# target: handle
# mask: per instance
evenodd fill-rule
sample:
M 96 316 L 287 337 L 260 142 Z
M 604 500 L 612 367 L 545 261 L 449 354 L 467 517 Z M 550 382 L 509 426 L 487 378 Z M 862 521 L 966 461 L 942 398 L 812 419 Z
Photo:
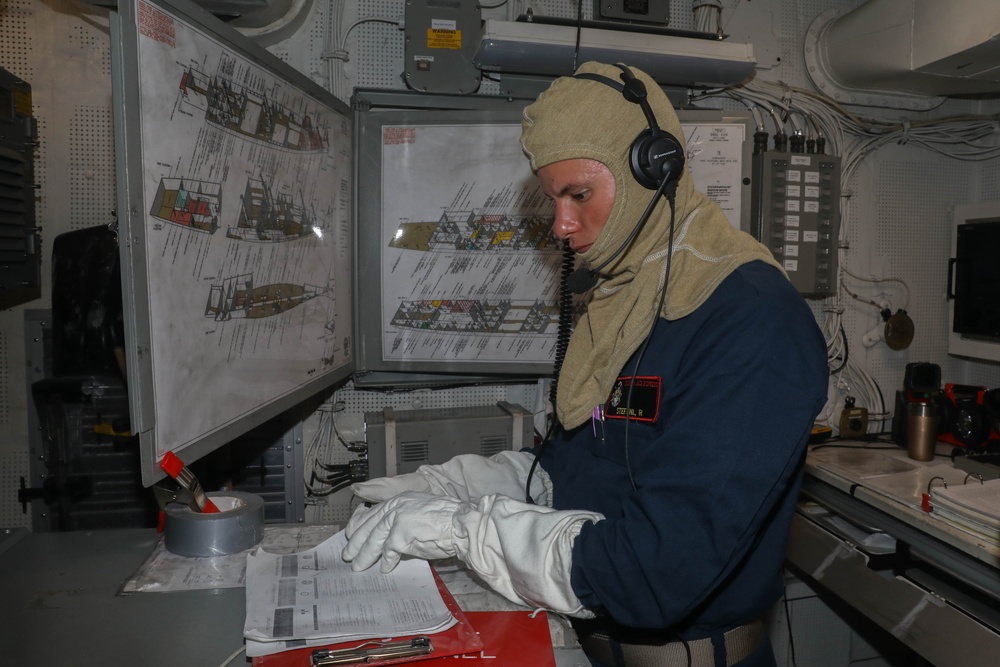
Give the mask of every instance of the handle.
M 957 264 L 958 260 L 957 258 L 949 258 L 948 265 L 947 285 L 946 298 L 950 300 L 957 298 L 953 291 L 954 282 L 953 282 L 954 270 Z

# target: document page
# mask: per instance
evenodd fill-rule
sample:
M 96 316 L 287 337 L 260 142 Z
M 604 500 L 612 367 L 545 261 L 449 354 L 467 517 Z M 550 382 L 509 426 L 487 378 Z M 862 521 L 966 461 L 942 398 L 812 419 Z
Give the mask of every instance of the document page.
M 259 550 L 247 556 L 247 610 L 244 633 L 248 641 L 248 655 L 251 642 L 299 643 L 294 640 L 324 639 L 327 643 L 415 634 L 430 634 L 447 629 L 457 622 L 442 599 L 428 563 L 418 559 L 404 559 L 391 573 L 382 573 L 377 565 L 363 572 L 352 572 L 350 564 L 342 561 L 341 554 L 347 540 L 342 530 L 314 548 L 295 554 L 273 554 Z
M 934 487 L 931 491 L 931 503 L 934 515 L 973 534 L 995 546 L 1000 546 L 1000 480 L 981 481 L 972 479 L 966 483 Z

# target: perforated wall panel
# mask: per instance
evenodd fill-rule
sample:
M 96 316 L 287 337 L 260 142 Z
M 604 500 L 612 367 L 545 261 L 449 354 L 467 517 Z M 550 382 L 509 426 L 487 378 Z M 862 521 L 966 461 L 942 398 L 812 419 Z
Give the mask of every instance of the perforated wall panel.
M 77 105 L 70 120 L 69 147 L 70 168 L 69 173 L 69 195 L 74 204 L 71 208 L 70 229 L 78 229 L 107 224 L 112 221 L 115 207 L 115 167 L 113 118 L 111 109 L 107 106 Z
M 877 221 L 876 252 L 887 259 L 884 274 L 905 279 L 910 291 L 909 305 L 904 304 L 916 327 L 913 344 L 908 350 L 896 353 L 883 344 L 876 347 L 869 359 L 869 369 L 884 389 L 900 388 L 905 365 L 910 361 L 926 361 L 941 364 L 943 381 L 961 381 L 961 362 L 947 355 L 948 317 L 945 284 L 951 242 L 952 206 L 970 200 L 973 165 L 929 157 L 917 149 L 910 149 L 908 160 L 887 160 L 880 165 L 876 187 L 878 217 Z M 929 168 L 937 175 L 932 179 L 925 178 Z
M 15 499 L 20 477 L 29 475 L 26 441 L 26 426 L 23 418 L 24 404 L 23 358 L 21 340 L 20 309 L 0 314 L 0 424 L 3 428 L 4 437 L 0 439 L 0 527 L 11 528 L 29 527 L 31 518 L 22 512 Z M 36 3 L 31 0 L 5 0 L 0 6 L 0 66 L 32 84 L 38 76 L 36 44 L 32 38 L 37 19 L 35 7 Z M 35 180 L 40 184 L 46 173 L 41 150 L 35 150 Z M 43 123 L 38 123 L 39 134 L 43 131 Z
M 29 82 L 33 81 L 36 68 L 34 48 L 31 38 L 31 25 L 35 18 L 35 3 L 31 0 L 5 0 L 0 12 L 0 59 L 4 68 Z
M 781 47 L 780 63 L 770 74 L 792 86 L 811 88 L 807 73 L 802 65 L 803 57 L 804 37 L 815 18 L 820 14 L 830 9 L 843 6 L 845 3 L 834 0 L 781 0 L 776 3 L 771 3 Z M 773 76 L 768 76 L 769 80 L 775 80 Z
M 9 425 L 11 420 L 10 405 L 11 401 L 10 374 L 6 365 L 0 366 L 0 425 Z M 0 332 L 0 357 L 7 360 L 10 351 L 9 336 L 4 332 Z
M 1000 200 L 1000 163 L 993 161 L 982 166 L 981 177 L 982 185 L 981 189 L 980 200 L 985 201 L 991 201 Z
M 329 31 L 331 2 L 314 1 L 299 33 L 290 38 L 267 47 L 267 50 L 320 85 L 329 89 L 326 65 L 321 56 L 327 47 L 326 37 Z
M 403 33 L 396 25 L 378 22 L 368 22 L 359 25 L 352 31 L 346 42 L 347 49 L 352 55 L 346 69 L 352 87 L 368 87 L 398 89 L 405 88 L 402 80 L 404 48 Z M 349 7 L 345 13 L 344 21 L 345 29 L 361 18 L 376 17 L 388 19 L 398 19 L 404 15 L 404 3 L 396 0 L 363 0 L 356 5 L 356 15 L 352 15 Z

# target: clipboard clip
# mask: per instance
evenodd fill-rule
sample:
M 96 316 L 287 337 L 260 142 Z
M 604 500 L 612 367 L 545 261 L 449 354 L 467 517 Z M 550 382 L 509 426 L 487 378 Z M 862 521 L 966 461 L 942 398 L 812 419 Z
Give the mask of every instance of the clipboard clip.
M 311 652 L 311 667 L 326 667 L 336 665 L 364 664 L 384 660 L 415 656 L 426 655 L 434 651 L 429 636 L 420 636 L 411 639 L 395 641 L 367 641 L 353 648 L 339 649 L 317 649 Z

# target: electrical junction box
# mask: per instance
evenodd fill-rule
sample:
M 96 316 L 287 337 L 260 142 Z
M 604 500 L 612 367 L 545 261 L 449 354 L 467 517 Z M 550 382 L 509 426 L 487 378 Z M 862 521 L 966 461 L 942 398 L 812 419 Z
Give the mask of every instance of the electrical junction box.
M 838 243 L 840 219 L 840 158 L 826 154 L 765 151 L 753 157 L 752 233 L 764 244 L 783 267 L 792 283 L 803 296 L 821 298 L 835 294 L 838 265 Z
M 519 405 L 501 401 L 495 405 L 458 408 L 414 410 L 396 410 L 389 408 L 376 412 L 366 412 L 364 416 L 368 449 L 369 477 L 373 478 L 414 472 L 420 465 L 444 463 L 458 454 L 479 454 L 487 457 L 505 450 L 518 450 L 534 445 L 534 431 L 532 413 Z
M 451 0 L 408 0 L 405 7 L 404 80 L 409 88 L 424 92 L 458 94 L 470 94 L 479 89 L 481 74 L 472 61 L 479 43 L 481 18 L 478 2 Z

